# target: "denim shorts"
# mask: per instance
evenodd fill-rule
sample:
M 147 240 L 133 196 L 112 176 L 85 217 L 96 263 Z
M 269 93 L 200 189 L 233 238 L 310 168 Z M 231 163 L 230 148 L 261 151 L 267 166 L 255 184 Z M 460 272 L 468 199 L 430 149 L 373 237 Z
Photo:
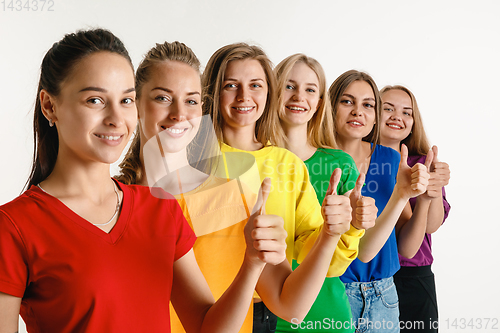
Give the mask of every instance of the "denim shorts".
M 344 284 L 351 308 L 354 322 L 356 326 L 356 333 L 389 333 L 400 332 L 399 325 L 399 319 L 398 296 L 392 277 L 387 278 L 370 282 L 353 282 Z

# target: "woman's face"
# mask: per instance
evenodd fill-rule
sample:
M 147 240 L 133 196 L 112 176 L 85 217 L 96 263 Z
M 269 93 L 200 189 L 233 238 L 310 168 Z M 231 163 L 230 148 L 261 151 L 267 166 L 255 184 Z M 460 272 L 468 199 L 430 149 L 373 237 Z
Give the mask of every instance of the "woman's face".
M 150 78 L 142 87 L 138 103 L 139 119 L 143 143 L 161 132 L 162 145 L 165 152 L 174 153 L 184 149 L 194 138 L 198 130 L 202 115 L 201 90 L 200 76 L 196 70 L 184 63 L 176 61 L 164 61 L 153 66 L 150 70 Z
M 392 89 L 385 92 L 381 97 L 382 102 L 381 127 L 381 136 L 382 140 L 393 140 L 402 141 L 409 135 L 412 129 L 414 120 L 413 119 L 413 115 L 412 102 L 410 96 L 405 92 L 399 89 Z
M 228 126 L 234 129 L 242 128 L 248 126 L 255 127 L 256 122 L 263 115 L 267 100 L 268 87 L 265 73 L 259 61 L 252 59 L 246 59 L 244 60 L 234 60 L 229 62 L 223 79 L 222 88 L 220 95 L 220 108 L 224 123 L 224 127 Z
M 135 103 L 134 72 L 129 61 L 122 56 L 111 52 L 98 52 L 87 56 L 77 63 L 61 86 L 60 94 L 53 99 L 51 117 L 55 122 L 57 127 L 59 140 L 59 153 L 74 156 L 83 160 L 110 164 L 118 160 L 136 126 L 137 118 L 137 111 Z
M 337 104 L 337 112 L 335 122 L 337 133 L 341 140 L 352 139 L 361 139 L 367 136 L 371 131 L 375 123 L 376 115 L 376 102 L 374 93 L 370 84 L 364 81 L 354 81 L 349 85 L 340 98 Z
M 321 99 L 319 91 L 319 80 L 316 74 L 309 66 L 302 62 L 298 62 L 293 67 L 287 79 L 284 90 L 282 91 L 284 104 L 283 106 L 282 119 L 286 124 L 292 126 L 306 124 L 311 119 L 318 108 L 319 103 Z

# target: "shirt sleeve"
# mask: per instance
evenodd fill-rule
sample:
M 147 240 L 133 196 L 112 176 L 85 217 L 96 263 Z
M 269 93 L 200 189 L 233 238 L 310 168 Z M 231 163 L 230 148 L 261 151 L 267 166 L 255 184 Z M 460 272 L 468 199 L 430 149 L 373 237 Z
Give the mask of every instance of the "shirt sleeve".
M 18 297 L 23 297 L 26 287 L 28 279 L 28 273 L 27 254 L 24 242 L 18 229 L 10 217 L 4 212 L 0 210 L 0 291 L 7 294 Z
M 176 225 L 176 233 L 177 237 L 176 242 L 176 246 L 174 258 L 174 261 L 177 260 L 186 254 L 193 246 L 196 240 L 196 237 L 194 232 L 186 220 L 180 207 L 176 199 L 172 199 L 168 201 L 171 203 L 171 213 Z
M 451 205 L 448 202 L 446 198 L 446 192 L 444 186 L 442 189 L 443 204 L 444 210 L 443 224 L 447 218 L 451 209 Z

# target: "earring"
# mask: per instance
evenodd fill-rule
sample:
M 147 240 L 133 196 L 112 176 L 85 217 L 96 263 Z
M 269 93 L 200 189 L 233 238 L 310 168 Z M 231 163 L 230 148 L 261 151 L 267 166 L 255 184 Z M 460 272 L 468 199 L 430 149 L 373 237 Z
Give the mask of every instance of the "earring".
M 52 127 L 54 126 L 54 121 L 53 123 L 52 119 L 49 119 L 49 126 Z

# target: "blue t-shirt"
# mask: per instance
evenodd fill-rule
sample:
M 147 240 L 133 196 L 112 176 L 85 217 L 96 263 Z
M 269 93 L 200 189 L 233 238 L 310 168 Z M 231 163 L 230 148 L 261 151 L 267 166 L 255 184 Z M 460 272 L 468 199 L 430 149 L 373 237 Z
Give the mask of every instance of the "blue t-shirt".
M 400 158 L 400 154 L 393 149 L 379 145 L 377 145 L 371 157 L 370 165 L 366 175 L 365 185 L 362 189 L 362 196 L 371 197 L 375 199 L 375 203 L 378 209 L 378 215 L 381 214 L 392 194 L 396 181 Z M 400 268 L 395 232 L 394 228 L 387 241 L 375 257 L 369 263 L 364 263 L 357 258 L 352 262 L 345 273 L 340 277 L 343 283 L 358 282 L 368 282 L 383 279 L 393 276 Z

